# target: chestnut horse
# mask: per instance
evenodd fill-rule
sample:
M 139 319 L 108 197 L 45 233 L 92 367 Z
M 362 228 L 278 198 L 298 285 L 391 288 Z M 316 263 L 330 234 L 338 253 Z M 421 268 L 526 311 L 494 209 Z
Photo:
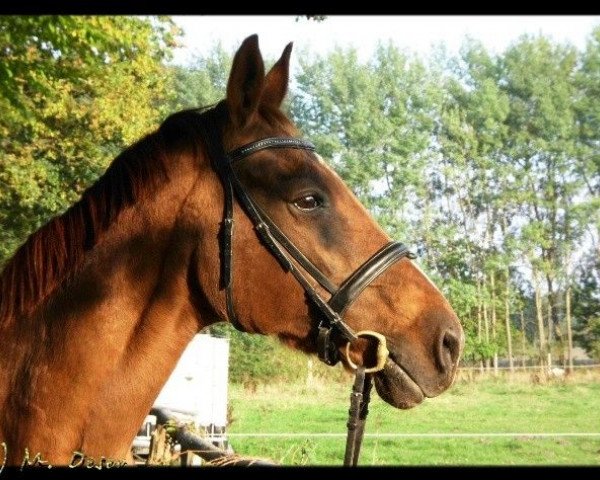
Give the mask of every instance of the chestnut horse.
M 396 252 L 380 274 L 359 287 L 362 292 L 343 307 L 343 323 L 348 329 L 376 331 L 386 338 L 390 354 L 382 370 L 374 374 L 376 390 L 385 401 L 398 408 L 409 408 L 446 390 L 453 382 L 464 340 L 461 324 L 444 296 L 402 250 L 398 250 L 334 171 L 304 142 L 294 143 L 299 133 L 279 108 L 288 88 L 290 44 L 266 76 L 257 36 L 247 37 L 234 57 L 225 99 L 212 109 L 183 111 L 172 115 L 155 131 L 121 153 L 102 176 L 73 206 L 31 235 L 5 266 L 0 278 L 0 462 L 5 452 L 8 464 L 21 464 L 25 449 L 54 464 L 68 464 L 75 450 L 96 458 L 128 459 L 134 436 L 188 343 L 203 327 L 233 318 L 244 331 L 277 336 L 288 346 L 315 354 L 323 318 L 312 297 L 327 298 L 329 294 L 295 259 L 285 269 L 257 232 L 259 228 L 237 198 L 230 207 L 235 221 L 228 259 L 223 251 L 223 214 L 228 195 L 213 152 L 236 152 L 245 158 L 231 164 L 239 185 L 257 207 L 331 284 L 340 285 L 386 244 Z M 328 341 L 345 366 L 367 363 L 372 348 L 369 340 L 355 341 L 347 351 L 345 336 L 334 333 Z M 223 283 L 223 262 L 230 260 L 228 288 Z M 297 280 L 296 272 L 304 272 L 313 295 Z M 277 140 L 271 149 L 252 142 L 267 138 Z M 253 146 L 240 154 L 239 146 Z

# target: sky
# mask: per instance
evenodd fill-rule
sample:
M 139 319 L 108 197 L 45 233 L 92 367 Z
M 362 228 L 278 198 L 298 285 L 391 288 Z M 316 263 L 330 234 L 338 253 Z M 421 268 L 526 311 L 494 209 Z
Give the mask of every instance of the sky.
M 316 53 L 325 53 L 337 45 L 354 45 L 363 59 L 369 58 L 378 41 L 391 39 L 397 47 L 422 55 L 430 53 L 432 46 L 444 42 L 451 53 L 456 53 L 467 35 L 479 40 L 492 52 L 499 53 L 524 33 L 546 35 L 559 42 L 569 42 L 579 48 L 584 48 L 586 40 L 593 28 L 600 25 L 600 15 L 578 16 L 346 16 L 329 16 L 322 22 L 289 16 L 173 16 L 174 21 L 183 28 L 185 35 L 183 42 L 185 46 L 176 53 L 174 61 L 180 65 L 189 62 L 193 55 L 207 53 L 218 39 L 229 50 L 235 50 L 246 37 L 257 32 L 259 36 L 259 44 L 264 57 L 274 59 L 278 58 L 286 44 L 293 40 L 295 52 L 306 49 Z

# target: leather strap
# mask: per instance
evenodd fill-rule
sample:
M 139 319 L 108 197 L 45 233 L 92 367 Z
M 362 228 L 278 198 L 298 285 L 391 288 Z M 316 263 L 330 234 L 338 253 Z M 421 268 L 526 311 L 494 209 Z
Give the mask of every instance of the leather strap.
M 342 284 L 339 288 L 333 295 L 328 302 L 332 309 L 343 316 L 344 313 L 366 287 L 396 262 L 405 257 L 414 258 L 405 245 L 398 242 L 390 242 L 379 250 L 365 262 L 347 279 Z
M 365 373 L 365 367 L 358 367 L 355 373 L 355 379 L 350 398 L 350 402 L 349 415 L 347 425 L 347 437 L 344 461 L 344 466 L 355 466 L 357 465 L 364 434 L 364 429 L 368 412 L 368 407 L 370 400 L 370 395 L 373 383 L 371 374 Z
M 271 148 L 291 148 L 315 151 L 315 146 L 311 142 L 300 139 L 285 137 L 270 137 L 244 145 L 228 153 L 227 156 L 231 162 L 244 158 L 258 151 Z

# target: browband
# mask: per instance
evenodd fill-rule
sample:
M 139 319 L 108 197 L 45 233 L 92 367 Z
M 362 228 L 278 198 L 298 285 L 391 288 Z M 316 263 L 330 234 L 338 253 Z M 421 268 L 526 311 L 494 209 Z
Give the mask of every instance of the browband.
M 289 148 L 315 151 L 315 146 L 310 142 L 305 140 L 285 137 L 271 137 L 244 145 L 226 154 L 230 161 L 233 162 L 248 156 L 258 151 L 270 148 Z

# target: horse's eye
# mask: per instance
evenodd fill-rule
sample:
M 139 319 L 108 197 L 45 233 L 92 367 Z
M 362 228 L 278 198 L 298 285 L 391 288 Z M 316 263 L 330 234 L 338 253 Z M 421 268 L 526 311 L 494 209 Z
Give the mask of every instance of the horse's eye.
M 307 194 L 300 197 L 293 201 L 294 206 L 303 211 L 311 211 L 322 206 L 323 202 L 319 196 L 315 194 Z

